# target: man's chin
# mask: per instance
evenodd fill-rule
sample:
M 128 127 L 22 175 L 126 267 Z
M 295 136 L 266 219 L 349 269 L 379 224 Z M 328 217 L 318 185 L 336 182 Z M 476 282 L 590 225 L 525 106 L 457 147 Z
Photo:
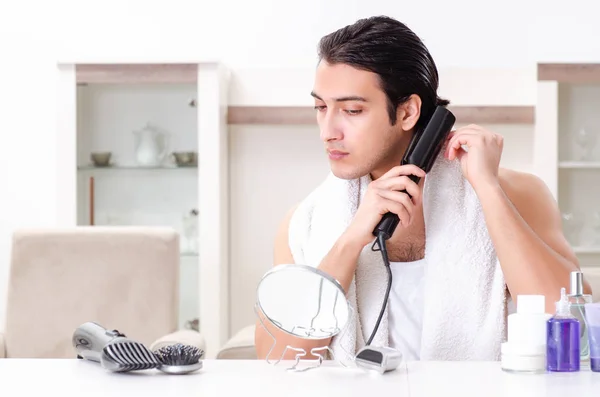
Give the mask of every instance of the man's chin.
M 340 179 L 346 180 L 350 180 L 359 178 L 361 176 L 357 169 L 342 168 L 340 167 L 332 166 L 331 169 L 332 174 L 336 177 Z

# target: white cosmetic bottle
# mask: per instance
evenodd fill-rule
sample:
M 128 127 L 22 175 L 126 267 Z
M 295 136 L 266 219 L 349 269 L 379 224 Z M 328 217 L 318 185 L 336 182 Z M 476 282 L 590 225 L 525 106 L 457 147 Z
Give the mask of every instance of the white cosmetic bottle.
M 545 312 L 545 295 L 518 295 L 517 299 L 516 312 L 508 316 L 507 327 L 507 341 L 501 345 L 501 366 L 503 370 L 510 372 L 546 373 L 546 322 L 553 316 Z

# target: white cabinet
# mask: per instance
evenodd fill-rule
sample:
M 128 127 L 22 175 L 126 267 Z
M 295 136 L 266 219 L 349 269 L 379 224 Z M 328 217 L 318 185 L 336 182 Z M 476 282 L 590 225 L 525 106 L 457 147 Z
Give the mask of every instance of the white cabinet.
M 62 140 L 73 144 L 63 150 L 59 165 L 65 196 L 75 197 L 74 205 L 64 205 L 59 209 L 78 225 L 153 225 L 174 227 L 180 234 L 180 300 L 179 323 L 180 328 L 199 325 L 199 329 L 207 340 L 207 355 L 213 355 L 227 338 L 229 325 L 228 280 L 228 156 L 227 107 L 228 73 L 217 63 L 121 64 L 73 64 L 60 65 L 59 91 L 59 130 Z
M 538 94 L 536 110 L 535 144 L 534 155 L 535 172 L 547 183 L 557 201 L 563 216 L 563 224 L 566 236 L 572 245 L 580 261 L 584 272 L 600 276 L 600 105 L 600 64 L 538 64 Z

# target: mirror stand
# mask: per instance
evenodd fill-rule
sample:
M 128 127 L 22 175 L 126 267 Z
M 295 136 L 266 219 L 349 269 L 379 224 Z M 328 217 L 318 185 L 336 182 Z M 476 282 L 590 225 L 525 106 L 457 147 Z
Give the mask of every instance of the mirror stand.
M 290 351 L 295 352 L 294 363 L 288 370 L 298 372 L 321 367 L 324 360 L 334 360 L 347 367 L 340 359 L 335 357 L 334 350 L 325 341 L 338 335 L 342 338 L 355 322 L 349 319 L 355 314 L 353 308 L 348 304 L 344 291 L 339 282 L 330 275 L 314 267 L 300 264 L 282 264 L 272 268 L 263 276 L 257 288 L 257 297 L 254 307 L 255 314 L 258 318 L 262 327 L 273 341 L 266 358 L 267 363 L 278 365 Z M 321 343 L 324 345 L 311 348 L 300 348 L 289 345 L 285 346 L 281 355 L 273 364 L 271 360 L 273 353 L 280 344 L 283 348 L 284 342 L 277 343 L 277 332 L 268 330 L 271 326 L 286 335 L 302 340 L 310 340 L 313 346 Z M 341 347 L 348 356 L 354 358 L 354 354 L 348 354 L 345 348 Z M 310 364 L 306 367 L 300 365 L 305 363 Z M 285 341 L 286 344 L 294 343 Z
M 289 350 L 297 352 L 294 359 L 294 364 L 290 367 L 286 368 L 287 371 L 298 372 L 303 372 L 312 369 L 320 368 L 328 353 L 330 358 L 344 367 L 349 367 L 345 364 L 340 360 L 336 360 L 334 352 L 329 346 L 315 347 L 310 350 L 311 355 L 318 357 L 315 359 L 306 359 L 307 353 L 305 349 L 295 347 L 287 344 L 280 357 L 274 362 L 270 361 L 270 356 L 277 344 L 277 339 L 269 330 L 266 325 L 263 318 L 260 313 L 260 308 L 258 302 L 254 306 L 254 310 L 264 331 L 272 338 L 273 342 L 265 358 L 266 362 L 271 365 L 278 365 Z M 312 329 L 301 326 L 295 326 L 294 330 L 305 329 L 306 335 L 310 335 Z M 314 365 L 299 367 L 303 363 L 311 363 Z M 339 328 L 336 327 L 335 335 L 339 332 Z

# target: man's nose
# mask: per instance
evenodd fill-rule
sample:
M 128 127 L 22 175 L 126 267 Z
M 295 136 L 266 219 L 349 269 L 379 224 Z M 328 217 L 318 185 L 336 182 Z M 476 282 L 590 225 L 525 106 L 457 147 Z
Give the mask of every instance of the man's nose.
M 319 123 L 320 131 L 320 138 L 325 142 L 342 139 L 343 135 L 342 130 L 338 124 L 332 112 L 328 112 L 328 113 L 322 116 Z

